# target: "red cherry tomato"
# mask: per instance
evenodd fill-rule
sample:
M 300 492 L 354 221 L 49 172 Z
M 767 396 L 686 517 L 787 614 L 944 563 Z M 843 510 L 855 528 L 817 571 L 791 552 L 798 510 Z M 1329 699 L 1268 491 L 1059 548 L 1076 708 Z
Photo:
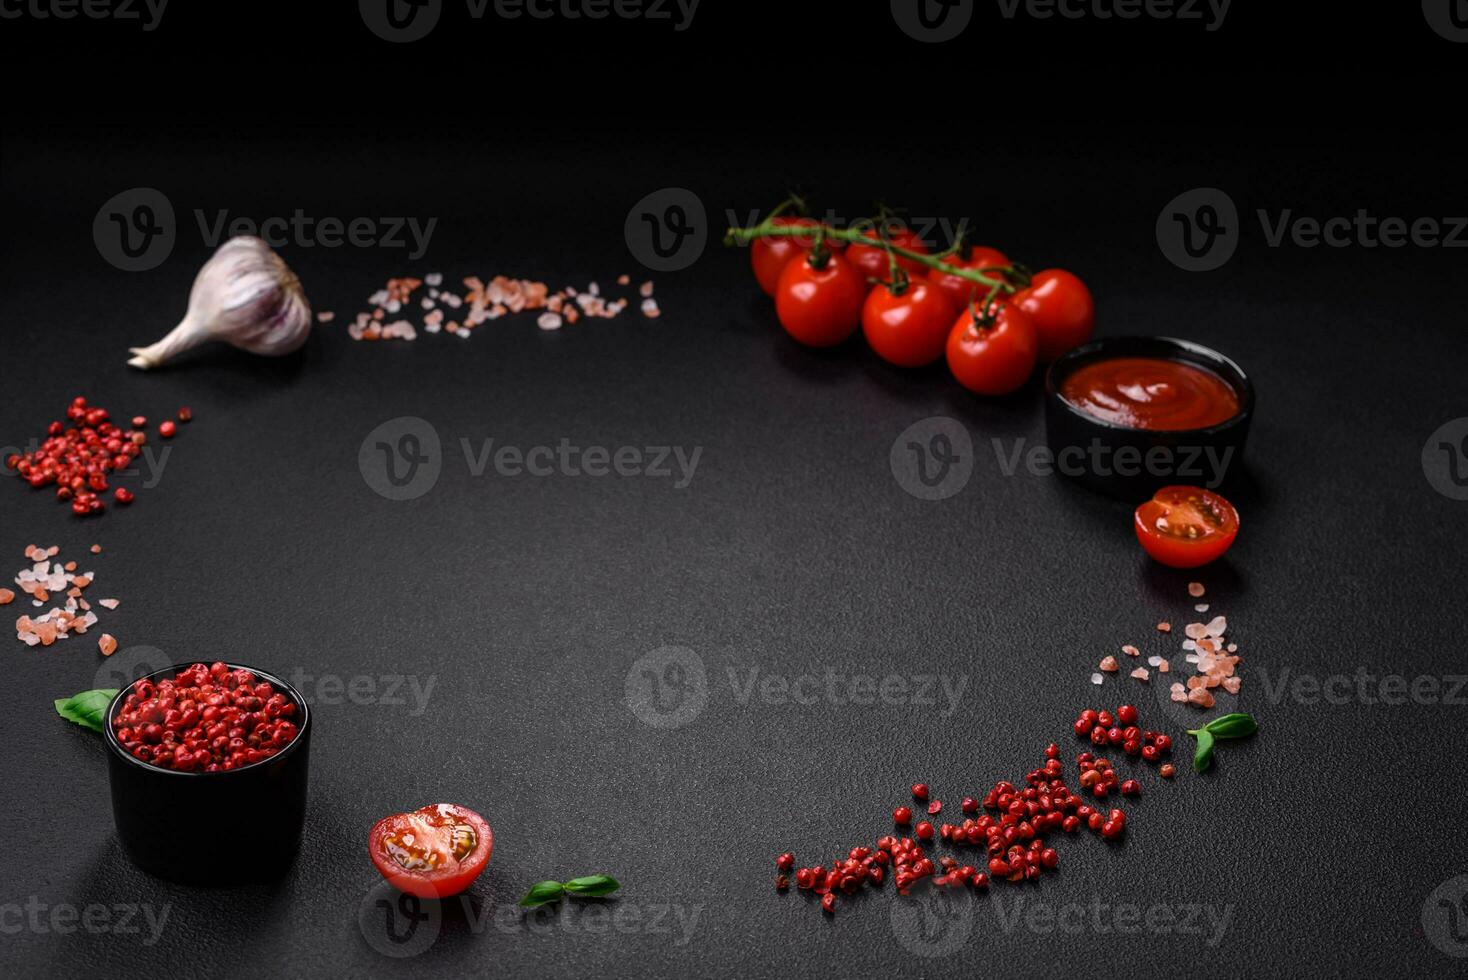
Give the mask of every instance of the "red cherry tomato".
M 862 275 L 840 255 L 830 255 L 820 269 L 812 267 L 809 256 L 789 263 L 781 275 L 775 296 L 778 319 L 786 331 L 799 342 L 814 347 L 832 346 L 846 340 L 858 327 L 867 290 Z
M 890 266 L 886 248 L 851 243 L 844 254 L 848 260 L 857 267 L 864 279 L 890 280 Z M 893 245 L 922 254 L 928 254 L 930 250 L 916 233 L 905 226 L 893 223 L 885 227 L 885 239 Z M 929 267 L 914 260 L 896 255 L 897 264 L 907 271 L 912 278 L 925 277 Z M 879 238 L 878 229 L 858 226 L 858 230 L 870 238 Z
M 374 865 L 387 881 L 401 891 L 423 898 L 446 898 L 463 892 L 480 874 L 489 860 L 493 847 L 493 834 L 487 822 L 475 812 L 453 804 L 433 804 L 412 812 L 390 815 L 374 825 L 369 836 L 369 852 Z
M 1005 395 L 1021 387 L 1031 375 L 1036 363 L 1038 342 L 1034 327 L 1025 314 L 1006 302 L 998 302 L 993 307 L 994 321 L 986 327 L 976 324 L 971 310 L 964 310 L 954 324 L 948 337 L 946 351 L 948 365 L 954 376 L 965 388 L 982 395 Z
M 1193 568 L 1209 563 L 1223 555 L 1235 541 L 1239 527 L 1239 516 L 1232 504 L 1219 494 L 1200 488 L 1184 486 L 1171 486 L 1160 490 L 1135 510 L 1134 526 L 1137 537 L 1146 553 L 1160 563 L 1176 568 Z
M 862 313 L 863 332 L 870 346 L 884 360 L 901 367 L 915 367 L 930 364 L 942 357 L 955 314 L 954 306 L 943 292 L 931 283 L 918 280 L 910 283 L 900 295 L 894 295 L 888 285 L 877 286 L 868 293 Z
M 750 246 L 751 264 L 758 283 L 766 295 L 775 295 L 780 274 L 789 262 L 810 249 L 813 244 L 813 237 L 763 236 L 754 240 Z M 820 225 L 814 218 L 778 215 L 772 222 L 775 226 L 816 228 Z M 826 243 L 832 251 L 841 251 L 845 243 L 832 241 Z
M 936 270 L 928 270 L 928 280 L 942 289 L 959 309 L 967 307 L 971 300 L 982 302 L 988 293 L 988 288 L 969 279 Z M 982 269 L 1010 266 L 1010 260 L 1001 252 L 996 249 L 981 246 L 972 248 L 966 258 L 951 257 L 943 261 L 947 264 L 966 269 Z
M 1094 330 L 1095 310 L 1093 298 L 1084 283 L 1074 275 L 1061 269 L 1049 269 L 1035 273 L 1029 286 L 1011 297 L 1011 302 L 1025 312 L 1032 321 L 1039 336 L 1039 356 L 1041 361 L 1052 361 L 1067 351 L 1089 340 Z

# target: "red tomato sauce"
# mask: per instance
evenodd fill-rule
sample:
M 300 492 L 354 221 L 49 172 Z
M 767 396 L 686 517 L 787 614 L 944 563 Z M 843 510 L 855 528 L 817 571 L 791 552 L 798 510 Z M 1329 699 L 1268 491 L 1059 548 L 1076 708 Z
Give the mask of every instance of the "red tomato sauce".
M 1212 427 L 1237 416 L 1241 405 L 1238 392 L 1219 375 L 1203 367 L 1179 360 L 1151 357 L 1119 357 L 1100 360 L 1080 367 L 1064 379 L 1059 392 L 1064 400 L 1087 414 L 1111 424 L 1156 431 L 1173 431 Z

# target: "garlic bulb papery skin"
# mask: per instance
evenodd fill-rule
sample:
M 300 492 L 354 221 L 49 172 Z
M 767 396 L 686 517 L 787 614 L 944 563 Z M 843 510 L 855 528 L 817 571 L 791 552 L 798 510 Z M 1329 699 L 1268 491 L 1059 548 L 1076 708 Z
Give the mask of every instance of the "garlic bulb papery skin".
M 281 356 L 297 350 L 306 342 L 312 323 L 311 309 L 297 276 L 265 241 L 255 237 L 241 236 L 226 241 L 199 271 L 191 290 L 187 311 L 182 321 L 163 339 L 147 347 L 130 349 L 129 365 L 145 370 L 158 367 L 184 352 L 213 339 L 264 356 Z

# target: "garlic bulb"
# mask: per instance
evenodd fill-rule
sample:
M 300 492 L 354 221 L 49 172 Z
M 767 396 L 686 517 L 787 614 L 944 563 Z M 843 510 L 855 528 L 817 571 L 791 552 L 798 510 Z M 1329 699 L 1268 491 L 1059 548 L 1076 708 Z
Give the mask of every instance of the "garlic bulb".
M 224 243 L 200 270 L 191 289 L 187 311 L 182 321 L 163 339 L 147 347 L 130 349 L 129 365 L 143 370 L 161 366 L 181 353 L 210 340 L 223 341 L 250 352 L 268 356 L 284 355 L 299 349 L 307 340 L 312 320 L 310 306 L 297 277 L 263 239 L 241 235 Z

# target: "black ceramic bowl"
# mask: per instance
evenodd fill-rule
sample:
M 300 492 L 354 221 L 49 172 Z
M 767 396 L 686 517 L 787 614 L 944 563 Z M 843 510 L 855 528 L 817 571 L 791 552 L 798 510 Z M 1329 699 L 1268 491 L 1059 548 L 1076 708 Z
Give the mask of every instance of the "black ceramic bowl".
M 133 757 L 123 748 L 114 731 L 113 720 L 132 684 L 122 688 L 107 709 L 104 726 L 114 817 L 118 835 L 127 854 L 139 868 L 157 877 L 191 884 L 224 885 L 275 878 L 291 864 L 298 846 L 306 808 L 311 713 L 300 693 L 278 677 L 250 666 L 230 663 L 230 669 L 244 667 L 296 702 L 298 736 L 278 753 L 258 763 L 225 772 L 183 772 L 161 768 Z M 146 675 L 149 680 L 169 679 L 192 664 L 186 662 Z
M 1244 371 L 1225 355 L 1189 341 L 1163 337 L 1111 337 L 1091 341 L 1064 354 L 1051 365 L 1044 380 L 1047 440 L 1057 471 L 1095 490 L 1139 503 L 1164 486 L 1181 484 L 1224 490 L 1242 476 L 1244 447 L 1255 403 L 1254 388 Z M 1066 377 L 1086 364 L 1117 357 L 1153 357 L 1184 362 L 1210 370 L 1233 388 L 1239 397 L 1239 411 L 1232 418 L 1211 427 L 1181 430 L 1140 429 L 1105 421 L 1066 401 L 1059 392 Z

